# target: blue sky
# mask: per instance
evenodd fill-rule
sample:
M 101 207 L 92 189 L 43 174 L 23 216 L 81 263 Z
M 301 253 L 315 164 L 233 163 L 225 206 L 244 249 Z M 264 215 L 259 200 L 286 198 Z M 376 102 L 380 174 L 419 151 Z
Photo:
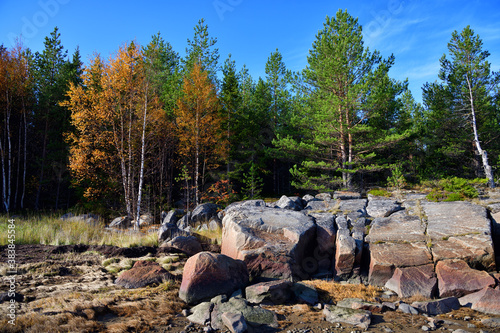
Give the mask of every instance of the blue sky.
M 0 0 L 0 43 L 10 47 L 15 36 L 23 35 L 24 45 L 35 51 L 42 51 L 44 38 L 58 25 L 62 42 L 70 54 L 79 46 L 84 62 L 96 51 L 107 57 L 116 51 L 121 44 L 134 40 L 145 46 L 150 40 L 151 36 L 159 31 L 180 55 L 184 56 L 188 38 L 192 39 L 194 27 L 200 18 L 205 18 L 211 36 L 217 38 L 221 65 L 230 52 L 239 69 L 245 63 L 254 79 L 265 76 L 265 64 L 271 52 L 278 48 L 288 69 L 299 71 L 307 65 L 307 55 L 317 32 L 321 30 L 326 16 L 334 16 L 338 9 L 345 9 L 363 25 L 365 46 L 379 50 L 385 58 L 394 53 L 396 60 L 390 75 L 399 80 L 409 79 L 411 90 L 417 101 L 421 101 L 421 88 L 424 83 L 436 81 L 439 68 L 439 59 L 447 50 L 447 44 L 454 30 L 460 31 L 469 24 L 483 40 L 485 49 L 489 50 L 493 70 L 500 71 L 500 0 L 440 0 L 434 1 L 412 0 L 334 1 L 298 1 L 222 0 L 188 1 L 166 0 L 128 1 L 85 0 Z

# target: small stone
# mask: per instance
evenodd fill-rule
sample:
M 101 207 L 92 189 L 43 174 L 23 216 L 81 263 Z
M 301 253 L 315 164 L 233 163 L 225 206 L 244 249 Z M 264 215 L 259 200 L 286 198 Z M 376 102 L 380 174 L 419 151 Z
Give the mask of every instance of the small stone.
M 317 303 L 315 306 L 316 309 L 321 310 L 323 309 L 323 304 L 321 303 Z
M 190 313 L 191 312 L 187 309 L 183 309 L 182 311 L 182 315 L 185 317 L 187 317 Z
M 475 324 L 469 323 L 467 325 L 468 328 L 476 328 L 477 326 Z
M 472 319 L 470 316 L 466 316 L 462 319 L 465 321 L 468 321 Z
M 426 331 L 426 332 L 430 330 L 430 328 L 429 327 L 424 325 L 424 326 L 421 327 L 421 330 Z

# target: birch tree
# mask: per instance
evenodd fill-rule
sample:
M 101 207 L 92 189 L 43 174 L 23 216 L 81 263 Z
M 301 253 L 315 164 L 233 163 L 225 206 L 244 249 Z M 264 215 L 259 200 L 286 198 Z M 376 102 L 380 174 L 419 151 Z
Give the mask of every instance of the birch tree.
M 440 60 L 441 66 L 439 77 L 442 81 L 441 87 L 446 90 L 449 100 L 449 106 L 452 112 L 457 114 L 464 121 L 470 125 L 470 134 L 476 150 L 481 159 L 483 170 L 490 187 L 494 188 L 495 184 L 492 167 L 489 163 L 487 152 L 481 141 L 480 125 L 479 121 L 481 116 L 487 113 L 494 103 L 493 98 L 500 81 L 499 73 L 491 72 L 491 66 L 487 59 L 490 54 L 487 50 L 483 50 L 483 43 L 479 36 L 467 25 L 460 34 L 455 30 L 448 45 L 450 59 L 444 55 Z

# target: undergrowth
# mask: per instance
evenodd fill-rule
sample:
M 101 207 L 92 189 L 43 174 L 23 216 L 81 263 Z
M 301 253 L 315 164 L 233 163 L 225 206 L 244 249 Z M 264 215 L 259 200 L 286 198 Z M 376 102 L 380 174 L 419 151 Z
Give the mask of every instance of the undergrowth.
M 119 231 L 113 232 L 105 230 L 102 225 L 94 225 L 86 223 L 82 221 L 67 221 L 54 216 L 44 216 L 42 217 L 32 216 L 26 217 L 17 217 L 13 218 L 15 227 L 15 244 L 19 245 L 25 244 L 66 245 L 86 244 L 87 245 L 113 245 L 121 247 L 152 246 L 158 246 L 157 233 L 146 233 L 135 231 Z M 0 245 L 4 245 L 8 244 L 8 216 L 0 216 Z

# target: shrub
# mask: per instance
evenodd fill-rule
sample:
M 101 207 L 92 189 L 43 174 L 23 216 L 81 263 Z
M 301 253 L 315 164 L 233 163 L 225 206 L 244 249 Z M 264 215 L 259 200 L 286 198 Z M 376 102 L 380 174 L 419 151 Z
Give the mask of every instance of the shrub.
M 368 194 L 375 196 L 379 196 L 390 197 L 391 195 L 391 193 L 386 190 L 382 189 L 373 189 L 369 191 Z
M 431 201 L 460 201 L 468 199 L 476 198 L 480 195 L 478 191 L 473 185 L 478 185 L 483 183 L 483 181 L 477 179 L 471 180 L 455 177 L 451 178 L 445 179 L 439 181 L 435 188 L 427 195 L 427 199 Z

